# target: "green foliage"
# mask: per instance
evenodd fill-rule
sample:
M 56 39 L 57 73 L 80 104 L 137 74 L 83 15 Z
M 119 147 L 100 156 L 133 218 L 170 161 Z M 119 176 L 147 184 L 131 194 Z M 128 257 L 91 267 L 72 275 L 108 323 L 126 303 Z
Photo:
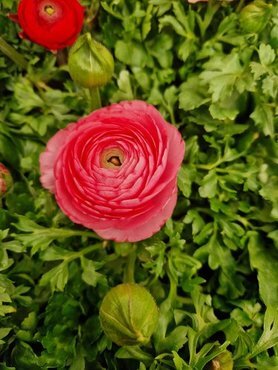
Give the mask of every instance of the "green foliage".
M 190 5 L 181 0 L 131 0 L 81 1 L 88 9 L 84 31 L 89 31 L 115 55 L 115 71 L 112 81 L 101 90 L 103 105 L 124 100 L 141 99 L 157 106 L 167 120 L 178 127 L 186 142 L 186 156 L 178 177 L 179 197 L 173 217 L 157 235 L 135 245 L 102 241 L 91 231 L 72 224 L 59 210 L 53 197 L 41 187 L 39 180 L 39 156 L 49 138 L 59 129 L 89 112 L 90 99 L 85 89 L 75 86 L 68 75 L 68 67 L 57 62 L 56 57 L 39 46 L 17 38 L 18 26 L 5 17 L 7 13 L 16 11 L 17 0 L 3 0 L 0 4 L 0 35 L 28 60 L 28 70 L 22 70 L 4 55 L 0 54 L 0 159 L 11 171 L 15 184 L 12 192 L 3 198 L 0 219 L 0 370 L 68 369 L 73 370 L 99 369 L 158 370 L 205 370 L 210 368 L 214 359 L 233 358 L 233 369 L 253 369 L 266 370 L 278 368 L 278 268 L 277 247 L 278 189 L 277 178 L 278 150 L 276 141 L 278 78 L 278 6 L 276 1 L 256 0 L 256 4 L 266 10 L 264 23 L 255 32 L 242 20 L 251 13 L 241 13 L 242 2 L 214 1 Z M 103 298 L 111 286 L 134 280 L 149 289 L 160 307 L 159 323 L 150 345 L 118 348 L 105 337 L 100 326 L 98 311 Z

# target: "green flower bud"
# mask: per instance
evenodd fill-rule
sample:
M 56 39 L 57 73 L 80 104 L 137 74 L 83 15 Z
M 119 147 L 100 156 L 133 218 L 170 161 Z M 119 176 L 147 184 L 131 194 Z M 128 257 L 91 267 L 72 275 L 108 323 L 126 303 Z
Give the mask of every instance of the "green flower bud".
M 158 319 L 158 309 L 154 299 L 147 289 L 137 284 L 120 284 L 110 290 L 104 298 L 100 308 L 100 317 L 101 325 L 107 337 L 120 346 L 147 344 L 157 325 Z
M 212 360 L 209 367 L 209 370 L 233 370 L 233 361 L 231 353 L 229 351 L 225 351 Z
M 86 33 L 79 38 L 70 50 L 68 62 L 69 72 L 73 80 L 80 85 L 87 88 L 98 87 L 105 85 L 111 78 L 114 70 L 114 62 L 113 57 L 107 48 L 92 38 L 90 34 Z
M 272 5 L 266 3 L 262 0 L 256 0 L 249 4 L 242 9 L 240 13 L 239 19 L 241 27 L 245 32 L 250 33 L 258 33 L 262 31 L 266 26 L 271 13 Z
M 1 163 L 0 164 L 0 197 L 2 197 L 12 188 L 13 184 L 13 180 L 9 170 Z

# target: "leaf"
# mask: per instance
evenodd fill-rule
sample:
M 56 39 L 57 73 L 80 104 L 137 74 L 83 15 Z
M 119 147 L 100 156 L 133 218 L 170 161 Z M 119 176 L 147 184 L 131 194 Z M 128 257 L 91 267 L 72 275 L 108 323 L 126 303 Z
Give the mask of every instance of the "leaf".
M 178 326 L 170 332 L 164 339 L 159 342 L 159 352 L 168 351 L 179 351 L 184 345 L 187 341 L 187 336 L 188 328 L 184 326 Z
M 134 97 L 131 85 L 130 76 L 129 72 L 125 70 L 120 72 L 119 77 L 117 81 L 119 89 L 118 91 L 114 93 L 113 97 L 113 101 L 115 102 L 123 100 L 132 100 Z
M 45 286 L 49 284 L 50 284 L 52 291 L 63 291 L 68 281 L 69 275 L 68 268 L 68 264 L 66 263 L 62 263 L 50 270 L 41 277 L 40 284 L 41 286 Z
M 37 316 L 35 312 L 30 312 L 26 318 L 22 321 L 21 326 L 22 328 L 26 330 L 30 330 L 35 329 L 37 322 Z
M 142 26 L 142 36 L 143 40 L 146 39 L 147 36 L 151 30 L 151 23 L 153 15 L 153 8 L 152 4 L 150 4 L 147 9 L 145 18 L 144 19 Z
M 12 137 L 7 129 L 4 125 L 0 119 L 0 157 L 1 161 L 9 162 L 12 166 L 17 167 L 19 162 L 19 156 L 21 152 L 21 147 L 19 143 L 17 143 L 16 139 Z
M 125 64 L 135 67 L 144 67 L 149 62 L 149 58 L 145 49 L 143 45 L 139 43 L 133 42 L 132 41 L 126 42 L 120 40 L 116 42 L 115 49 L 115 54 L 118 60 L 124 63 Z
M 264 184 L 259 192 L 260 195 L 265 199 L 271 202 L 272 206 L 272 209 L 270 214 L 274 219 L 278 219 L 278 181 L 277 176 L 269 176 L 267 179 L 266 184 Z
M 81 328 L 79 327 L 80 323 L 81 309 L 80 297 L 73 291 L 69 294 L 58 292 L 55 293 L 50 297 L 44 313 L 43 329 L 42 336 L 40 340 L 43 346 L 44 350 L 41 354 L 39 360 L 42 367 L 55 368 L 62 368 L 72 363 L 72 360 L 81 349 L 77 343 L 77 333 Z
M 209 85 L 209 90 L 212 94 L 212 101 L 215 102 L 221 101 L 223 97 L 227 98 L 231 96 L 240 78 L 243 73 L 243 69 L 240 63 L 239 58 L 237 54 L 231 54 L 225 57 L 216 56 L 209 61 L 204 65 L 205 69 L 200 75 L 201 80 L 202 80 Z
M 145 258 L 146 262 L 144 264 L 145 267 L 149 269 L 149 272 L 153 274 L 156 278 L 161 277 L 165 274 L 164 268 L 165 260 L 165 255 L 166 245 L 163 241 L 159 240 L 155 240 L 150 243 L 151 245 L 146 244 L 145 242 L 143 245 L 150 256 L 150 258 Z
M 0 328 L 0 345 L 4 344 L 6 342 L 2 340 L 4 338 L 9 334 L 12 329 L 13 328 Z
M 39 365 L 38 357 L 35 353 L 30 345 L 24 342 L 19 342 L 16 346 L 13 351 L 14 363 L 16 364 L 16 368 L 18 369 L 27 370 L 31 368 L 33 370 L 38 370 L 42 368 Z
M 173 356 L 173 360 L 176 370 L 189 370 L 191 369 L 190 366 L 188 366 L 184 360 L 180 357 L 176 351 L 172 351 Z
M 215 197 L 217 192 L 218 186 L 218 180 L 217 175 L 215 170 L 211 170 L 203 179 L 201 182 L 201 186 L 199 188 L 199 193 L 202 198 L 211 198 Z
M 36 253 L 41 250 L 46 250 L 51 244 L 54 240 L 68 238 L 74 236 L 95 236 L 94 233 L 77 230 L 69 229 L 57 228 L 45 227 L 38 224 L 28 218 L 28 217 L 19 215 L 21 216 L 17 216 L 18 222 L 13 224 L 16 228 L 25 233 L 13 233 L 12 235 L 15 239 L 20 241 L 27 247 L 32 247 L 32 255 Z M 56 249 L 52 249 L 47 253 L 45 254 L 46 258 L 51 258 L 50 253 L 57 258 L 57 254 L 62 253 L 63 255 L 67 255 L 67 251 L 57 248 Z
M 269 76 L 265 78 L 264 79 L 262 85 L 262 89 L 265 95 L 267 95 L 275 99 L 278 94 L 278 76 Z
M 250 356 L 251 358 L 266 350 L 275 346 L 278 344 L 278 310 L 277 306 L 269 306 L 266 311 L 264 319 L 264 329 L 263 333 L 256 344 Z
M 188 224 L 192 224 L 192 234 L 195 235 L 199 233 L 203 228 L 205 225 L 204 219 L 203 219 L 197 211 L 193 210 L 189 210 L 183 221 L 184 223 Z
M 190 76 L 187 81 L 182 84 L 180 88 L 181 90 L 179 97 L 179 108 L 188 111 L 197 108 L 206 103 L 210 100 L 207 95 L 207 88 L 202 82 L 198 76 Z
M 17 102 L 18 106 L 18 110 L 19 110 L 23 113 L 27 113 L 31 111 L 32 109 L 41 108 L 44 106 L 44 103 L 40 96 L 35 92 L 31 83 L 27 78 L 21 77 L 18 82 L 14 85 L 14 90 L 15 98 Z
M 252 268 L 257 270 L 258 274 L 258 278 L 260 295 L 263 301 L 267 307 L 278 307 L 278 251 L 270 247 L 266 248 L 260 236 L 257 232 L 249 232 L 249 236 L 248 249 L 250 257 L 250 263 Z
M 0 366 L 0 370 L 16 370 L 16 368 L 14 367 L 10 367 L 6 366 L 6 364 L 5 363 L 1 363 Z
M 265 103 L 259 103 L 256 107 L 252 114 L 250 116 L 254 121 L 256 125 L 258 125 L 262 130 L 265 135 L 268 135 L 272 137 L 274 136 L 274 113 L 272 108 L 269 104 Z
M 271 65 L 275 59 L 275 51 L 270 47 L 272 46 L 262 43 L 259 48 L 259 51 L 258 51 L 261 64 L 265 66 Z
M 161 31 L 163 27 L 165 27 L 171 25 L 176 33 L 181 36 L 186 37 L 187 35 L 186 31 L 184 27 L 176 18 L 172 16 L 167 15 L 163 17 L 162 17 L 159 22 L 159 30 Z
M 82 276 L 82 278 L 85 283 L 94 287 L 100 282 L 103 280 L 104 276 L 96 271 L 96 267 L 94 262 L 82 256 L 81 259 L 81 263 L 83 271 Z
M 65 260 L 71 257 L 72 256 L 74 256 L 74 252 L 55 246 L 54 247 L 50 247 L 45 250 L 40 256 L 40 258 L 44 261 L 50 261 Z
M 256 80 L 260 79 L 261 76 L 268 73 L 268 72 L 267 68 L 259 63 L 255 62 L 251 62 L 250 65 L 251 70 L 254 75 L 254 79 Z
M 181 191 L 186 198 L 189 198 L 191 194 L 192 190 L 192 184 L 196 177 L 197 173 L 196 168 L 192 165 L 188 164 L 190 165 L 182 165 L 178 174 L 178 186 Z
M 85 359 L 80 350 L 76 355 L 69 369 L 70 370 L 85 370 Z

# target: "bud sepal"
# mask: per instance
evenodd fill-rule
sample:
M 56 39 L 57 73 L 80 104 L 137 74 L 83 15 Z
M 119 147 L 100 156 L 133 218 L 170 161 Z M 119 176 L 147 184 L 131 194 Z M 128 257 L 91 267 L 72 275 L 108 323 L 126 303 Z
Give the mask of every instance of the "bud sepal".
M 72 78 L 75 82 L 83 87 L 88 88 L 100 87 L 106 84 L 112 77 L 114 69 L 114 60 L 112 55 L 106 47 L 97 41 L 93 39 L 90 33 L 86 33 L 78 38 L 76 42 L 70 50 L 68 60 L 69 72 Z
M 241 11 L 239 17 L 240 24 L 243 31 L 249 33 L 260 33 L 266 26 L 268 22 L 271 13 L 272 5 L 267 3 L 262 0 L 256 0 L 244 7 Z
M 147 289 L 137 284 L 129 283 L 121 284 L 111 289 L 104 298 L 100 308 L 100 317 L 101 325 L 107 337 L 119 346 L 127 346 L 147 344 L 157 325 L 158 319 L 158 308 L 153 297 Z

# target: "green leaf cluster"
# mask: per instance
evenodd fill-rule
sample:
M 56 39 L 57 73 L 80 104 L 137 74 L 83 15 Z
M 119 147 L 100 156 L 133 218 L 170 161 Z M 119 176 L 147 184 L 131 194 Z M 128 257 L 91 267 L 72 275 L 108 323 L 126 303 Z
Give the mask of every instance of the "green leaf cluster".
M 135 244 L 103 241 L 93 232 L 71 223 L 58 208 L 51 194 L 42 189 L 39 180 L 39 155 L 49 139 L 56 131 L 89 112 L 89 96 L 85 89 L 75 86 L 69 76 L 67 67 L 56 60 L 56 56 L 29 41 L 22 41 L 16 36 L 19 28 L 6 17 L 7 13 L 16 11 L 17 0 L 3 0 L 0 4 L 0 33 L 28 62 L 28 70 L 22 70 L 1 53 L 0 63 L 0 159 L 11 171 L 14 181 L 13 191 L 1 200 L 0 217 L 0 369 L 117 370 L 206 370 L 216 368 L 224 361 L 228 369 L 278 369 L 278 235 L 277 231 L 278 201 L 277 95 L 278 91 L 278 6 L 277 1 L 259 0 L 270 6 L 266 25 L 255 32 L 243 26 L 240 16 L 244 1 L 212 1 L 190 5 L 184 0 L 131 0 L 81 1 L 88 9 L 84 28 L 111 50 L 115 58 L 115 71 L 112 81 L 100 91 L 104 105 L 122 100 L 141 99 L 155 105 L 169 122 L 179 129 L 186 141 L 186 153 L 178 178 L 179 197 L 174 214 L 161 231 L 149 239 Z M 150 343 L 141 347 L 117 347 L 106 338 L 100 326 L 98 311 L 103 298 L 110 287 L 133 280 L 148 288 L 155 298 L 159 307 L 159 323 Z

